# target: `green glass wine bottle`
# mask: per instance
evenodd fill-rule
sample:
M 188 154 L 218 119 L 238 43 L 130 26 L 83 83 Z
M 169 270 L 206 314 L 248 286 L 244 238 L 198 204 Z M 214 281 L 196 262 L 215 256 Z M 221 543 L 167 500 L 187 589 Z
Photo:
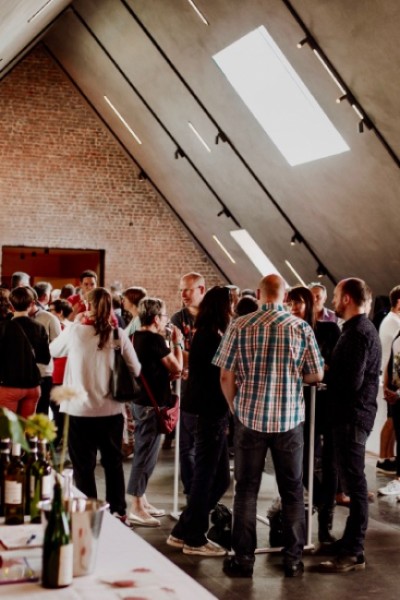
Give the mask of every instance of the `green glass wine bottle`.
M 4 510 L 5 524 L 12 525 L 24 524 L 25 498 L 25 466 L 21 459 L 21 444 L 13 443 L 10 463 L 6 467 L 4 479 Z
M 30 437 L 28 440 L 30 450 L 22 458 L 25 465 L 25 515 L 30 515 L 31 494 L 30 491 L 30 479 L 32 466 L 38 458 L 38 437 Z
M 4 495 L 5 497 L 4 489 L 5 471 L 10 461 L 10 450 L 11 440 L 8 438 L 4 438 L 0 440 L 0 517 L 4 517 Z
M 41 439 L 39 443 L 38 459 L 31 465 L 30 476 L 30 515 L 32 523 L 40 523 L 41 521 L 40 509 L 38 503 L 41 501 L 51 500 L 52 490 L 53 478 L 51 465 L 47 459 L 47 440 Z
M 46 588 L 60 588 L 68 586 L 72 583 L 73 575 L 73 556 L 72 533 L 70 527 L 70 523 L 69 516 L 64 507 L 62 496 L 62 489 L 60 484 L 57 480 L 54 486 L 54 493 L 51 510 L 45 532 L 43 547 L 42 578 L 42 586 Z

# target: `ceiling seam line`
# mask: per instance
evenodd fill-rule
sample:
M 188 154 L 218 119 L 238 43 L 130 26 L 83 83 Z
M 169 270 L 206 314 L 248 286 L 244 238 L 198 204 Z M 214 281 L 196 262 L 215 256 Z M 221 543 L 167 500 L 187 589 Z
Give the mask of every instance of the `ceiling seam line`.
M 322 267 L 333 284 L 336 285 L 337 281 L 321 261 L 310 245 L 299 231 L 290 218 L 284 211 L 276 200 L 263 183 L 249 164 L 226 134 L 224 132 L 224 139 L 229 145 L 231 149 L 259 186 L 269 199 L 273 205 L 289 227 L 293 229 L 294 233 L 298 233 L 301 236 L 303 244 L 313 258 Z M 156 40 L 125 0 L 120 0 L 129 13 L 156 48 L 181 82 L 219 132 L 223 132 L 222 128 L 218 124 L 218 123 L 181 74 Z
M 111 135 L 139 170 L 145 171 L 144 169 L 126 146 L 116 135 L 97 109 L 72 77 L 58 58 L 43 40 L 43 45 L 48 54 L 61 70 L 88 105 L 93 111 Z M 232 283 L 230 279 L 203 245 L 172 205 L 168 199 L 148 175 L 146 171 L 147 179 L 156 192 L 165 203 L 178 221 L 184 228 L 218 271 L 228 282 Z
M 302 29 L 311 46 L 317 50 L 326 64 L 332 72 L 345 91 L 347 96 L 352 98 L 361 110 L 363 115 L 362 122 L 365 118 L 365 124 L 368 129 L 372 130 L 387 152 L 398 167 L 400 167 L 400 160 L 399 158 L 384 136 L 365 110 L 360 102 L 354 95 L 351 90 L 315 39 L 306 25 L 289 0 L 281 0 L 297 23 Z
M 102 50 L 134 92 L 170 139 L 175 145 L 179 153 L 180 150 L 192 168 L 203 182 L 224 210 L 224 212 L 235 224 L 239 228 L 241 228 L 240 224 L 214 189 L 191 159 L 164 124 L 157 114 L 148 103 L 115 60 L 90 27 L 76 9 L 75 7 L 71 7 L 72 10 L 83 25 Z

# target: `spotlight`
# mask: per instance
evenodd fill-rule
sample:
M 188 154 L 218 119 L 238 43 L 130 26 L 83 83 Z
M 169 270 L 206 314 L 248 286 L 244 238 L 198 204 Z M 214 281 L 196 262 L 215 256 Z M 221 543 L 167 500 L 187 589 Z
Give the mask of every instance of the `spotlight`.
M 184 158 L 185 155 L 183 151 L 180 147 L 178 147 L 175 152 L 174 155 L 175 159 Z
M 363 119 L 359 121 L 358 125 L 358 129 L 359 133 L 363 133 L 364 131 L 364 123 Z
M 309 43 L 309 39 L 310 38 L 306 37 L 305 38 L 298 42 L 297 44 L 297 48 L 301 49 L 302 47 L 308 43 Z
M 346 93 L 336 99 L 336 103 L 340 104 L 343 101 L 348 99 L 348 94 Z
M 139 172 L 138 179 L 141 181 L 147 180 L 148 178 L 146 173 L 142 170 Z
M 322 265 L 318 265 L 317 270 L 316 268 L 316 273 L 318 278 L 322 278 L 327 275 L 327 273 L 325 269 Z
M 232 215 L 226 207 L 221 208 L 223 209 L 216 215 L 219 217 L 223 215 L 226 215 L 226 217 L 231 218 Z
M 226 135 L 221 131 L 219 131 L 215 139 L 215 144 L 218 145 L 219 141 L 223 142 L 224 143 L 228 141 Z
M 302 243 L 303 241 L 303 240 L 301 236 L 298 232 L 295 232 L 292 237 L 290 242 L 291 246 L 295 246 L 297 242 L 298 243 Z

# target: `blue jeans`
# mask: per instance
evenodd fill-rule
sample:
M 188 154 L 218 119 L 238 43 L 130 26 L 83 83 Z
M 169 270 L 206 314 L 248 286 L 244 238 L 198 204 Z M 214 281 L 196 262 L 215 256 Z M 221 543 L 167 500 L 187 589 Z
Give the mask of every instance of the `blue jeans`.
M 153 407 L 141 406 L 136 404 L 132 404 L 132 410 L 135 423 L 135 430 L 134 434 L 135 440 L 134 453 L 127 491 L 130 494 L 137 497 L 142 497 L 145 493 L 149 479 L 155 468 L 160 447 L 161 435 L 158 430 L 158 424 Z
M 364 544 L 368 521 L 368 492 L 365 474 L 365 452 L 368 433 L 358 426 L 351 424 L 344 424 L 334 428 L 333 432 L 335 449 L 340 477 L 351 500 L 349 513 L 341 542 L 342 552 L 347 555 L 360 555 L 364 550 Z
M 181 410 L 179 423 L 180 431 L 179 451 L 180 457 L 180 471 L 185 495 L 189 496 L 192 484 L 195 458 L 195 435 L 197 423 L 197 415 L 192 414 L 185 411 Z
M 259 490 L 268 447 L 271 451 L 277 482 L 282 504 L 283 530 L 284 547 L 283 551 L 285 564 L 297 563 L 301 558 L 305 540 L 305 513 L 302 477 L 303 453 L 303 422 L 290 431 L 279 433 L 268 433 L 255 431 L 244 426 L 239 420 L 235 417 L 235 478 L 236 482 L 234 502 L 234 512 L 232 538 L 232 545 L 236 555 L 236 561 L 243 566 L 253 565 L 254 561 L 254 552 L 257 546 L 256 527 L 257 498 Z
M 182 513 L 178 522 L 172 531 L 172 535 L 185 541 L 188 545 L 197 547 L 201 546 L 207 542 L 206 534 L 209 527 L 209 513 L 229 487 L 230 479 L 228 447 L 227 440 L 228 421 L 227 417 L 219 419 L 209 419 L 198 416 L 195 438 L 195 459 L 192 485 L 187 507 Z

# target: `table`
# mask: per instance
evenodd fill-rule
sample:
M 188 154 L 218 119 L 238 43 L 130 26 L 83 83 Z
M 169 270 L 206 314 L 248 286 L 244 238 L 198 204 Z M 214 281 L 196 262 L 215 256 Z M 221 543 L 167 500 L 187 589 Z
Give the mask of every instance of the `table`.
M 211 600 L 216 598 L 145 541 L 137 534 L 125 526 L 108 513 L 105 513 L 100 537 L 95 571 L 92 575 L 74 578 L 73 584 L 69 587 L 57 590 L 46 590 L 38 583 L 27 583 L 4 585 L 0 586 L 0 595 L 2 600 L 21 598 L 32 600 L 55 598 L 59 600 L 122 600 L 126 599 L 149 600 L 187 600 L 191 598 L 198 600 Z M 117 588 L 110 584 L 118 580 L 135 580 L 136 587 Z M 8 553 L 2 552 L 3 557 Z

